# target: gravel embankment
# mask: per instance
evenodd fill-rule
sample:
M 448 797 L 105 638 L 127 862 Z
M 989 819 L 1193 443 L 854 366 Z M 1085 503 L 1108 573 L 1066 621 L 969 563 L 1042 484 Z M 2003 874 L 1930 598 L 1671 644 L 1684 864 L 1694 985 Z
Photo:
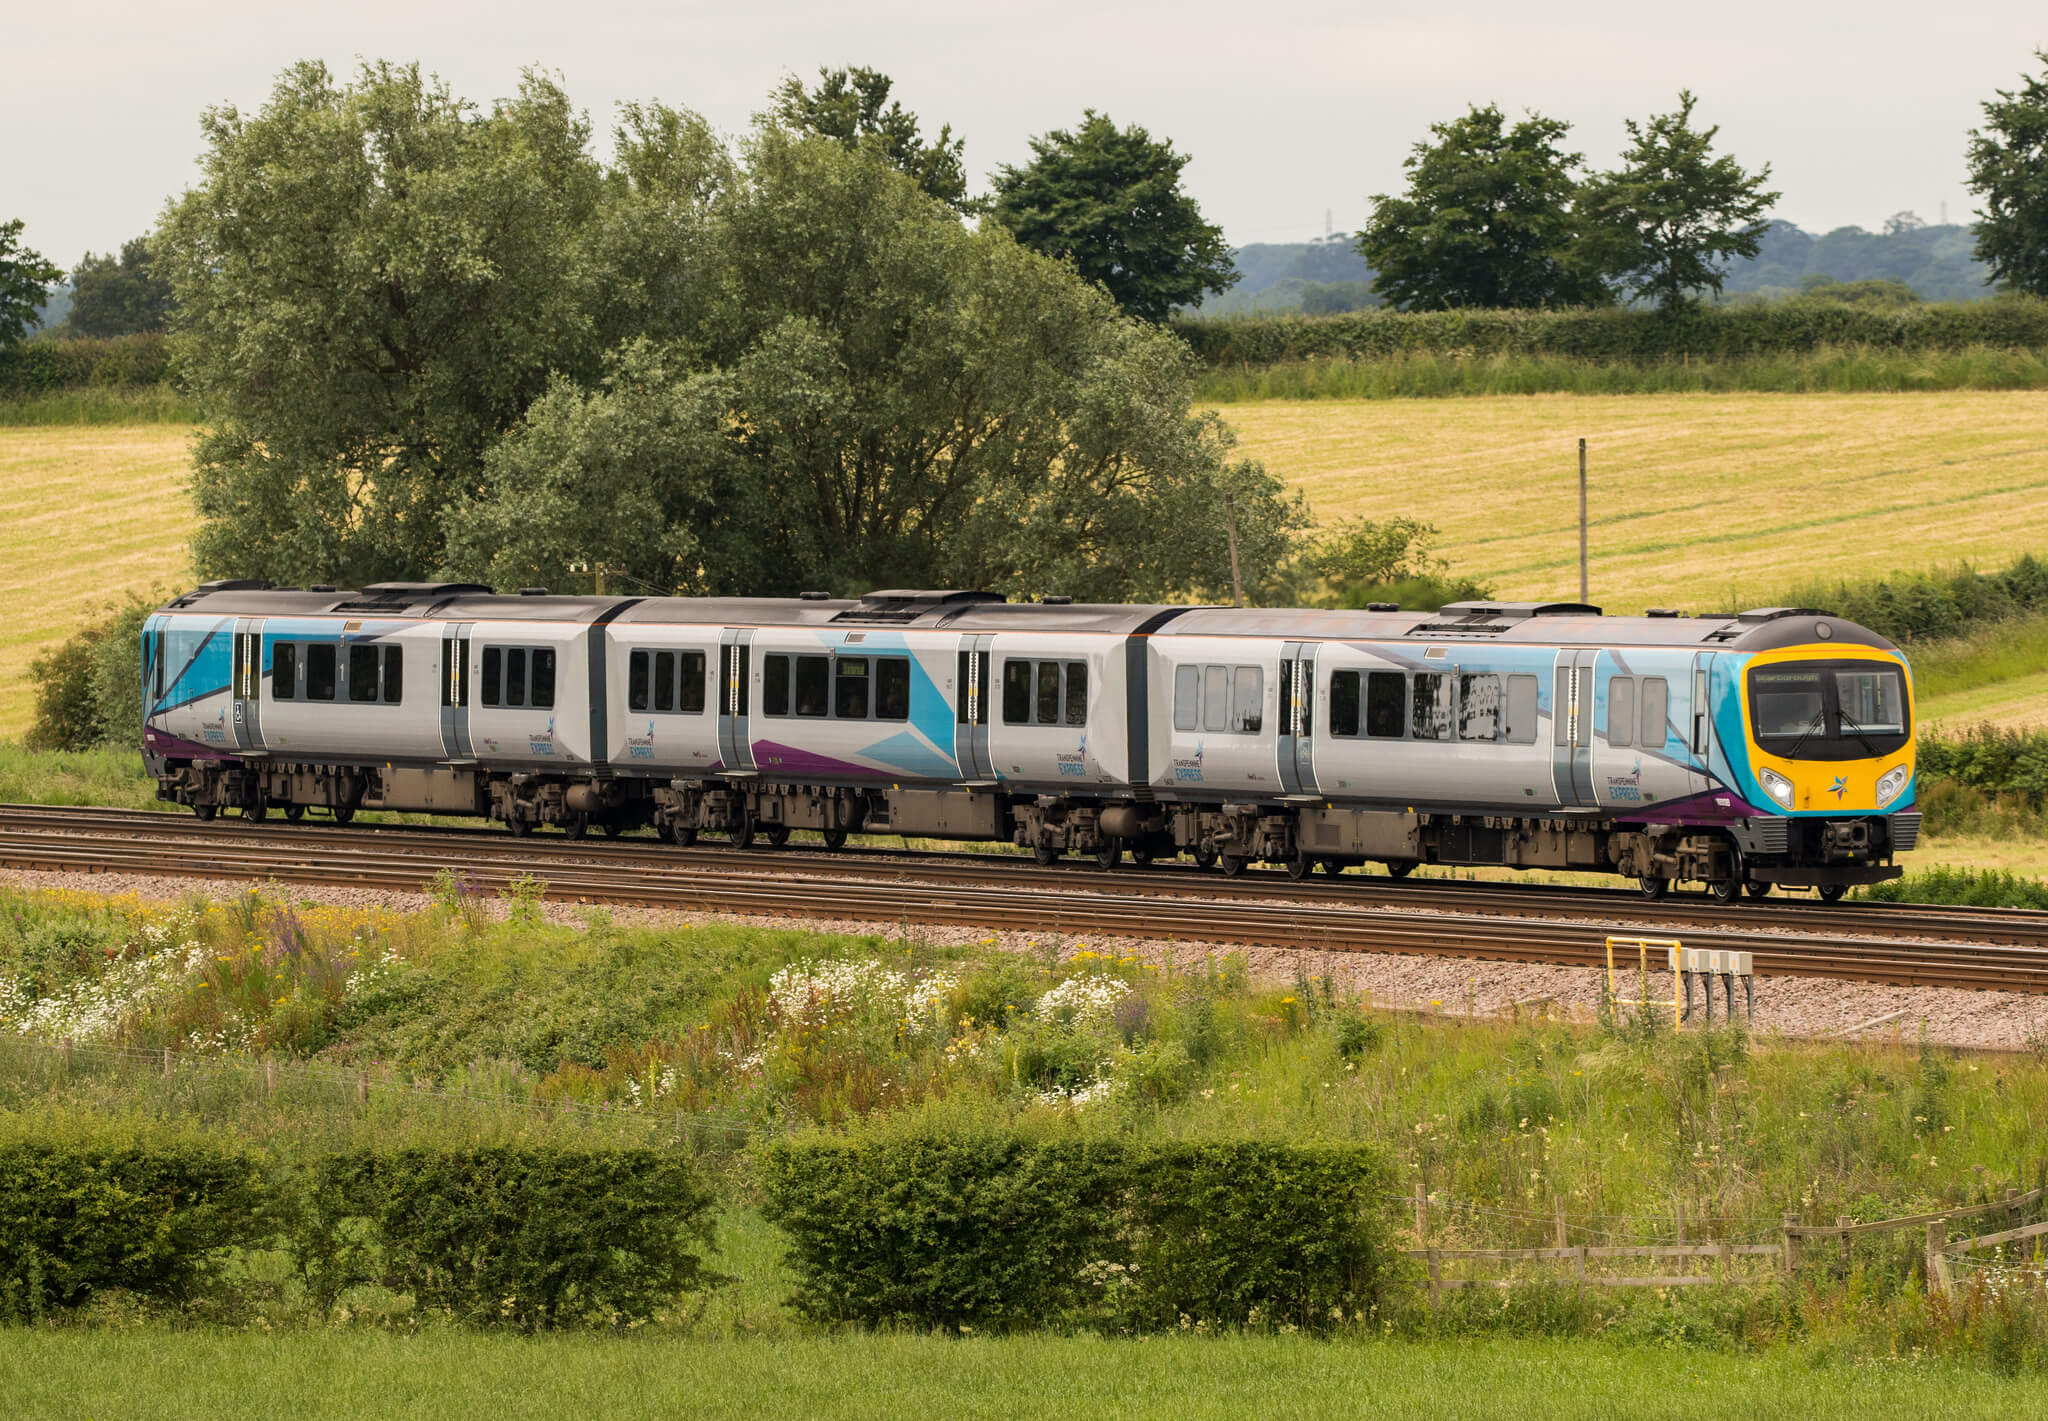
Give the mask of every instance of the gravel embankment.
M 1390 954 L 1238 946 L 1131 937 L 1045 935 L 933 926 L 912 928 L 913 935 L 942 946 L 984 943 L 1035 955 L 1095 951 L 1194 968 L 1209 956 L 1241 951 L 1255 980 L 1278 983 L 1329 975 L 1340 991 L 1370 994 L 1373 1003 L 1458 1017 L 1524 1011 L 1589 1017 L 1597 1008 L 1603 972 L 1595 969 Z M 1762 977 L 1756 983 L 1754 1029 L 1793 1036 L 1918 1041 L 1923 1027 L 1930 1042 L 1966 1048 L 2013 1051 L 2048 1044 L 2048 995 L 1851 983 L 1804 977 Z M 22 889 L 61 889 L 177 902 L 198 893 L 221 898 L 247 891 L 248 880 L 1 870 L 0 882 Z M 609 905 L 604 910 L 616 921 L 656 924 L 726 920 L 779 929 L 896 936 L 898 924 L 806 918 L 754 917 Z M 346 907 L 416 912 L 432 905 L 425 893 L 290 884 L 294 898 Z M 570 902 L 546 903 L 549 919 L 575 925 L 594 910 Z M 1648 996 L 1668 1009 L 1673 984 L 1669 972 L 1651 970 Z M 1619 995 L 1632 1001 L 1641 989 L 1634 965 L 1617 974 Z M 1724 1009 L 1716 989 L 1715 1018 Z

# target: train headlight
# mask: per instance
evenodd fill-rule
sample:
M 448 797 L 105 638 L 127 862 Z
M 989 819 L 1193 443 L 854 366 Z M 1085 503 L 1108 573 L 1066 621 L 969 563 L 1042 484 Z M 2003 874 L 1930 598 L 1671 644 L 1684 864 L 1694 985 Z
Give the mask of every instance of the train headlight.
M 1790 780 L 1770 769 L 1764 768 L 1759 770 L 1759 780 L 1766 792 L 1783 808 L 1791 810 L 1794 799 L 1794 789 Z
M 1885 774 L 1878 780 L 1876 788 L 1876 803 L 1879 808 L 1883 808 L 1902 793 L 1910 780 L 1911 774 L 1908 766 L 1900 765 Z

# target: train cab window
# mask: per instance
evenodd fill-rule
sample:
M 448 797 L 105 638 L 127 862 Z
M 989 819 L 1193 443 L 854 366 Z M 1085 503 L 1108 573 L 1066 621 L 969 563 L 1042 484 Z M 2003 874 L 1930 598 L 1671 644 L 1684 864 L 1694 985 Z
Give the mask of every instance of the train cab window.
M 296 695 L 297 667 L 297 645 L 289 642 L 273 643 L 272 652 L 272 700 L 293 700 Z
M 1003 719 L 1006 724 L 1027 724 L 1031 721 L 1033 664 L 1030 660 L 1009 660 L 1004 663 L 1003 690 Z
M 784 718 L 790 713 L 790 657 L 782 655 L 770 655 L 763 659 L 763 689 L 764 715 Z
M 628 679 L 628 710 L 634 712 L 646 712 L 650 705 L 650 654 L 642 649 L 630 652 Z
M 823 656 L 800 656 L 795 659 L 794 693 L 795 715 L 807 718 L 823 718 L 828 714 L 830 681 L 830 658 Z
M 523 648 L 511 648 L 506 651 L 505 662 L 506 667 L 505 680 L 504 703 L 507 707 L 525 707 L 527 703 L 527 685 L 528 651 Z
M 1500 679 L 1496 674 L 1463 674 L 1459 678 L 1459 739 L 1471 741 L 1491 741 L 1499 739 Z
M 881 657 L 876 659 L 875 675 L 874 714 L 877 719 L 899 721 L 908 720 L 909 714 L 911 678 L 909 658 L 905 657 Z
M 1361 673 L 1354 671 L 1338 671 L 1331 673 L 1330 684 L 1329 733 L 1335 737 L 1357 737 L 1360 731 L 1361 696 L 1360 691 Z
M 1369 738 L 1399 739 L 1405 737 L 1408 694 L 1405 674 L 1398 672 L 1370 672 L 1366 679 L 1366 732 Z
M 1632 678 L 1618 676 L 1610 679 L 1608 686 L 1607 717 L 1607 737 L 1610 747 L 1626 747 L 1632 745 L 1635 722 L 1634 683 Z
M 336 645 L 314 642 L 305 647 L 306 698 L 310 700 L 335 701 L 338 682 L 338 658 Z
M 1896 672 L 1887 668 L 1876 670 L 1839 670 L 1835 672 L 1838 711 L 1844 731 L 1851 734 L 1879 734 L 1902 735 L 1906 730 L 1901 681 Z
M 1059 723 L 1060 699 L 1060 664 L 1053 661 L 1044 661 L 1036 663 L 1035 724 L 1054 725 Z
M 538 708 L 553 708 L 555 701 L 555 652 L 548 648 L 536 648 L 531 653 L 532 678 L 531 683 L 531 706 Z
M 1259 667 L 1236 667 L 1234 675 L 1232 705 L 1229 730 L 1236 733 L 1256 733 L 1261 729 L 1262 720 L 1263 672 Z
M 401 703 L 403 690 L 403 648 L 395 644 L 386 644 L 383 649 L 381 688 L 381 700 L 388 705 Z
M 705 708 L 707 655 L 701 651 L 683 651 L 678 656 L 680 683 L 676 706 L 680 712 L 687 714 L 702 714 Z
M 1414 738 L 1429 740 L 1449 740 L 1452 732 L 1452 697 L 1454 688 L 1448 675 L 1441 673 L 1417 673 L 1413 679 L 1411 724 Z
M 1065 663 L 1064 706 L 1064 723 L 1071 726 L 1086 724 L 1087 686 L 1087 666 L 1085 662 L 1072 661 Z
M 655 652 L 653 660 L 652 700 L 654 711 L 662 713 L 670 712 L 674 709 L 675 693 L 675 654 L 670 651 Z
M 863 657 L 841 657 L 836 660 L 834 683 L 834 716 L 843 719 L 865 719 L 869 717 L 871 688 L 869 660 Z
M 1506 718 L 1502 738 L 1510 743 L 1521 744 L 1535 744 L 1538 725 L 1538 699 L 1539 683 L 1536 675 L 1510 675 L 1507 679 Z
M 485 647 L 482 653 L 481 686 L 481 704 L 486 707 L 496 707 L 500 705 L 502 696 L 502 677 L 503 653 L 499 647 Z M 310 657 L 308 666 L 310 686 L 311 664 Z
M 1200 727 L 1201 667 L 1191 666 L 1177 666 L 1175 673 L 1174 724 L 1176 731 L 1195 731 Z
M 1641 746 L 1660 752 L 1665 746 L 1668 712 L 1668 685 L 1665 678 L 1655 677 L 1643 680 L 1640 714 L 1641 731 L 1638 742 Z

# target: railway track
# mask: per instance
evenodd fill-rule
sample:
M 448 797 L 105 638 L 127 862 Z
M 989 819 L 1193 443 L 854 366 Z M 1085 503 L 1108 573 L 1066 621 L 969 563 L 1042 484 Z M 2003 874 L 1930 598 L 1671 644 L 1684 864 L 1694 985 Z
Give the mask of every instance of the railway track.
M 1295 882 L 1276 872 L 1229 880 L 1181 866 L 1111 872 L 1062 866 L 1046 869 L 1005 856 L 871 851 L 677 849 L 654 840 L 516 839 L 488 830 L 211 822 L 141 811 L 0 806 L 0 867 L 236 878 L 416 891 L 443 868 L 463 871 L 492 891 L 529 872 L 547 879 L 550 898 L 756 915 L 975 927 L 1046 934 L 1139 936 L 1220 943 L 1438 955 L 1587 966 L 1602 963 L 1607 933 L 1683 936 L 1689 946 L 1749 950 L 1759 974 L 2048 993 L 2048 914 L 1873 904 L 1649 902 L 1623 892 L 1346 876 Z

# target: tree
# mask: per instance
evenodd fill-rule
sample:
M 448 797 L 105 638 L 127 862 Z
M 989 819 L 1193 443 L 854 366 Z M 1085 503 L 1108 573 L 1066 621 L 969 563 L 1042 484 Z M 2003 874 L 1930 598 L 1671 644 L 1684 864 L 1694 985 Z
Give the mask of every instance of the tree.
M 1109 117 L 1090 109 L 1077 131 L 1057 130 L 1031 140 L 1034 160 L 1023 168 L 1006 165 L 994 175 L 993 219 L 1011 231 L 1023 246 L 1071 263 L 1084 278 L 1104 285 L 1126 312 L 1152 322 L 1164 321 L 1176 306 L 1199 305 L 1205 293 L 1222 293 L 1238 278 L 1220 228 L 1204 221 L 1197 203 L 1181 189 L 1181 173 L 1189 159 L 1135 125 L 1120 130 Z
M 1525 308 L 1606 303 L 1609 293 L 1578 257 L 1579 224 L 1572 208 L 1578 185 L 1573 172 L 1583 158 L 1561 147 L 1571 125 L 1535 114 L 1511 125 L 1496 105 L 1489 105 L 1430 128 L 1435 141 L 1416 143 L 1404 165 L 1409 183 L 1404 196 L 1375 195 L 1372 216 L 1357 239 L 1357 251 L 1375 271 L 1374 289 L 1402 309 Z
M 1651 297 L 1668 313 L 1685 308 L 1703 291 L 1720 292 L 1730 257 L 1754 258 L 1769 227 L 1765 215 L 1781 194 L 1765 190 L 1770 165 L 1748 174 L 1730 155 L 1712 156 L 1718 126 L 1695 130 L 1691 121 L 1697 98 L 1689 91 L 1680 91 L 1677 111 L 1652 116 L 1646 124 L 1626 121 L 1630 142 L 1618 169 L 1597 175 L 1586 184 L 1580 203 L 1594 263 L 1635 297 Z
M 89 337 L 107 337 L 165 329 L 171 297 L 169 283 L 157 268 L 149 240 L 145 236 L 124 243 L 118 256 L 87 253 L 72 274 L 73 300 L 64 328 L 71 334 Z
M 775 89 L 769 118 L 790 128 L 827 138 L 849 147 L 870 144 L 932 196 L 963 214 L 978 211 L 981 205 L 967 198 L 967 180 L 963 162 L 964 140 L 953 138 L 950 125 L 945 125 L 931 144 L 923 142 L 917 117 L 890 98 L 892 79 L 868 67 L 821 69 L 818 87 L 809 90 L 792 74 Z
M 1970 171 L 1969 188 L 1983 201 L 1983 214 L 1977 225 L 1975 253 L 2003 287 L 2048 296 L 2048 68 L 2039 76 L 2026 76 L 2018 91 L 1996 90 L 1996 101 L 1984 104 L 1985 130 L 1971 129 L 1967 155 Z M 2040 50 L 2035 57 L 2048 66 L 2048 50 Z
M 19 237 L 25 225 L 20 218 L 0 223 L 0 350 L 15 344 L 39 324 L 39 312 L 47 297 L 49 287 L 63 278 L 62 270 L 35 251 L 19 245 Z
M 488 456 L 482 493 L 455 523 L 450 561 L 457 572 L 502 584 L 556 581 L 572 560 L 608 560 L 643 585 L 716 595 L 939 584 L 1114 600 L 1219 593 L 1230 585 L 1224 494 L 1235 495 L 1242 560 L 1256 572 L 1279 563 L 1305 515 L 1259 466 L 1231 459 L 1228 431 L 1191 407 L 1191 357 L 1170 333 L 1122 318 L 1107 296 L 990 224 L 969 232 L 878 155 L 766 127 L 752 139 L 740 179 L 714 204 L 722 258 L 716 285 L 731 296 L 699 358 L 629 343 L 597 389 L 560 380 Z

